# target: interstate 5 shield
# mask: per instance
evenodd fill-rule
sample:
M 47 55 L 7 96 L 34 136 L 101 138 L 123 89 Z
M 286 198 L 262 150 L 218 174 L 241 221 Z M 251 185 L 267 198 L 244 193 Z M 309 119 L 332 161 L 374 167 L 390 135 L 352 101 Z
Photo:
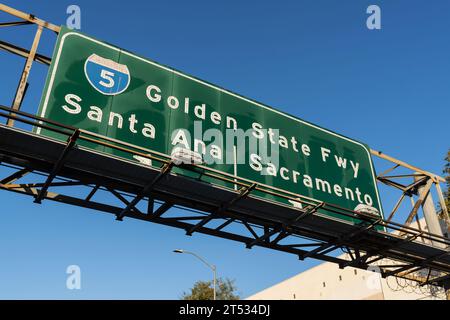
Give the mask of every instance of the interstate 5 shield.
M 116 95 L 121 93 L 127 89 L 130 81 L 130 74 L 126 65 L 120 64 L 112 60 L 103 58 L 95 54 L 93 54 L 86 59 L 84 69 L 86 78 L 92 86 L 101 93 L 107 95 Z

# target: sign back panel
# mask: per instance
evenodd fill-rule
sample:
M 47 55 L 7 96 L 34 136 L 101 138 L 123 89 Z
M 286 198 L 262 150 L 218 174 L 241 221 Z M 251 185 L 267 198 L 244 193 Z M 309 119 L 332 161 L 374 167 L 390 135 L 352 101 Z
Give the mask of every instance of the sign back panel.
M 165 154 L 170 157 L 175 149 L 190 150 L 201 156 L 206 165 L 216 170 L 288 191 L 299 195 L 354 210 L 362 207 L 382 215 L 375 175 L 369 148 L 364 144 L 315 125 L 176 70 L 74 31 L 62 27 L 56 45 L 39 109 L 39 116 L 44 117 Z M 106 147 L 85 142 L 80 142 L 82 146 L 138 162 L 143 162 L 138 157 Z M 258 193 L 258 196 L 288 205 L 300 205 L 272 195 Z M 229 188 L 237 188 L 234 184 L 197 177 L 203 181 Z M 61 139 L 62 137 L 49 130 L 34 128 L 38 134 Z M 186 170 L 176 168 L 177 173 L 193 176 Z M 161 163 L 151 163 L 152 166 L 159 167 Z

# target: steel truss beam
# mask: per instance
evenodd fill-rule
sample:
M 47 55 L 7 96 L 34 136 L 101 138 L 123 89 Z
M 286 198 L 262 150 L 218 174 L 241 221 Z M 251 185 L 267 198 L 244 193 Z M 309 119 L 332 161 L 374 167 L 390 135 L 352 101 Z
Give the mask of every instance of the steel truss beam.
M 260 246 L 294 254 L 301 258 L 313 258 L 336 263 L 341 267 L 350 266 L 365 269 L 369 266 L 368 259 L 371 263 L 384 258 L 395 259 L 411 265 L 424 266 L 444 275 L 450 270 L 435 260 L 431 261 L 418 257 L 409 257 L 395 250 L 397 246 L 421 236 L 436 238 L 433 234 L 398 225 L 397 230 L 405 230 L 411 237 L 401 238 L 391 245 L 377 245 L 372 248 L 362 244 L 374 225 L 390 226 L 388 222 L 366 218 L 362 219 L 372 223 L 361 224 L 360 229 L 344 237 L 336 238 L 319 230 L 312 230 L 295 223 L 323 209 L 339 214 L 345 214 L 341 209 L 322 203 L 307 206 L 303 209 L 298 209 L 298 215 L 293 219 L 289 219 L 279 223 L 234 212 L 234 203 L 247 197 L 252 190 L 259 188 L 256 184 L 244 185 L 235 197 L 218 205 L 198 200 L 192 202 L 187 199 L 178 198 L 166 190 L 162 193 L 158 189 L 158 181 L 170 173 L 170 161 L 161 167 L 159 175 L 143 187 L 129 187 L 126 195 L 122 195 L 124 183 L 117 183 L 104 177 L 97 177 L 77 171 L 73 173 L 62 165 L 63 161 L 56 160 L 53 164 L 45 164 L 33 159 L 11 158 L 6 153 L 2 158 L 4 162 L 22 166 L 18 171 L 2 179 L 13 183 L 0 185 L 0 188 L 25 194 L 61 202 L 111 213 L 119 217 L 124 211 L 127 217 L 149 221 L 184 229 L 187 233 L 199 232 L 242 242 L 248 247 Z M 65 185 L 84 185 L 90 189 L 86 197 L 73 197 L 42 190 L 44 186 L 63 186 Z M 25 116 L 39 122 L 28 121 L 32 125 L 46 126 L 46 122 L 52 123 L 45 129 L 56 130 L 60 133 L 73 136 L 74 128 L 68 127 L 59 130 L 53 127 L 59 125 L 49 120 L 17 111 L 22 122 Z M 122 208 L 105 203 L 92 201 L 92 197 L 100 190 L 107 190 L 127 206 Z M 192 216 L 170 217 L 165 214 L 175 204 L 198 210 L 207 214 Z M 22 184 L 15 181 L 28 171 L 46 175 L 46 182 Z M 250 235 L 223 230 L 232 224 L 242 224 Z M 333 256 L 332 251 L 340 248 L 347 248 L 351 260 Z M 136 208 L 136 204 L 145 198 L 148 202 L 148 209 L 145 214 Z M 217 228 L 210 228 L 205 225 L 213 219 L 224 220 Z M 61 171 L 61 175 L 73 181 L 52 181 L 58 178 L 56 174 Z M 155 199 L 164 203 L 156 210 L 153 209 Z M 309 240 L 309 243 L 298 243 L 298 237 Z M 68 154 L 68 144 L 59 158 L 64 159 L 63 154 Z M 77 139 L 86 139 L 80 129 L 81 134 Z M 265 230 L 262 234 L 258 235 L 257 229 Z M 399 277 L 406 277 L 401 273 L 395 273 Z M 4 116 L 14 117 L 6 113 Z M 91 139 L 90 142 L 99 142 Z
M 155 211 L 150 214 L 145 214 L 137 210 L 128 211 L 127 217 L 142 220 L 149 220 L 153 222 L 182 229 L 189 230 L 196 225 L 196 232 L 212 235 L 244 243 L 246 245 L 256 239 L 250 237 L 223 231 L 224 227 L 220 228 L 208 228 L 203 225 L 192 224 L 184 221 L 191 220 L 196 220 L 202 218 L 198 216 L 194 217 L 161 217 L 165 213 L 174 205 L 170 202 L 166 201 L 161 204 Z M 90 200 L 85 200 L 88 198 L 79 198 L 60 194 L 52 192 L 45 192 L 44 199 L 56 201 L 110 213 L 117 215 L 124 210 L 123 208 Z M 306 251 L 297 248 L 305 245 L 282 245 L 272 242 L 263 242 L 254 243 L 256 245 L 281 251 L 292 253 L 298 255 Z M 0 185 L 0 189 L 3 189 L 35 197 L 41 191 L 34 187 L 21 188 L 17 187 L 11 188 L 7 185 Z M 342 260 L 335 257 L 323 256 L 315 254 L 312 257 L 335 263 Z M 105 188 L 115 195 L 120 195 L 120 198 L 126 203 L 125 197 L 118 191 Z M 245 223 L 253 229 L 256 226 L 251 226 L 247 219 L 242 219 L 241 222 Z M 228 221 L 238 222 L 238 219 L 229 219 L 225 222 L 232 223 Z M 98 189 L 101 187 L 95 186 L 91 186 L 92 190 Z M 90 187 L 86 183 L 85 187 Z
M 72 149 L 80 135 L 80 130 L 21 112 L 20 107 L 28 85 L 28 78 L 33 60 L 49 65 L 50 58 L 37 54 L 37 48 L 43 28 L 59 33 L 60 28 L 42 20 L 4 5 L 0 3 L 0 10 L 22 19 L 22 21 L 1 23 L 0 27 L 12 27 L 28 24 L 37 24 L 37 30 L 30 51 L 0 40 L 0 48 L 26 58 L 25 64 L 11 109 L 0 105 L 0 109 L 9 113 L 0 115 L 8 119 L 8 125 L 13 126 L 15 120 L 71 136 L 60 156 L 54 163 L 45 163 L 38 159 L 20 158 L 7 153 L 1 155 L 2 159 L 19 167 L 16 172 L 0 180 L 0 189 L 32 196 L 38 203 L 46 199 L 92 209 L 113 214 L 119 220 L 128 217 L 184 229 L 189 236 L 197 232 L 241 242 L 248 248 L 258 246 L 295 254 L 302 260 L 309 257 L 339 264 L 340 267 L 350 266 L 366 269 L 370 264 L 385 258 L 402 261 L 403 265 L 381 265 L 383 277 L 393 275 L 406 278 L 408 274 L 416 270 L 429 269 L 428 275 L 422 284 L 441 284 L 449 279 L 450 267 L 439 261 L 443 254 L 429 258 L 410 256 L 398 251 L 398 247 L 419 237 L 436 242 L 436 236 L 420 230 L 416 232 L 407 225 L 417 216 L 418 209 L 433 185 L 435 185 L 442 208 L 444 218 L 449 220 L 439 183 L 446 182 L 443 178 L 372 149 L 371 154 L 395 164 L 377 177 L 379 182 L 400 190 L 402 194 L 387 220 L 383 221 L 361 215 L 357 218 L 367 221 L 354 232 L 337 238 L 320 230 L 311 230 L 297 223 L 304 219 L 316 214 L 321 209 L 354 218 L 355 212 L 347 212 L 330 204 L 320 203 L 309 203 L 305 199 L 301 200 L 305 206 L 294 219 L 286 219 L 280 223 L 266 219 L 236 212 L 235 207 L 236 202 L 246 198 L 254 190 L 276 196 L 280 196 L 280 190 L 246 181 L 240 183 L 233 177 L 220 177 L 217 173 L 211 172 L 204 173 L 212 178 L 217 178 L 240 186 L 240 191 L 233 198 L 218 204 L 182 198 L 167 191 L 158 191 L 158 183 L 171 172 L 173 166 L 172 162 L 164 162 L 157 177 L 144 186 L 127 185 L 125 192 L 122 183 L 83 172 L 73 172 L 64 166 L 65 159 Z M 390 244 L 370 243 L 370 235 L 376 225 L 385 227 L 392 230 L 403 230 L 405 234 L 400 234 L 399 239 Z M 391 222 L 405 197 L 419 195 L 419 200 L 415 204 L 406 221 L 406 226 L 399 227 Z M 89 192 L 86 197 L 73 196 L 47 191 L 51 187 L 62 187 L 75 185 L 85 187 Z M 93 197 L 100 191 L 109 192 L 124 204 L 125 208 L 98 201 L 93 201 Z M 174 206 L 195 209 L 197 214 L 190 216 L 169 216 L 168 210 Z M 46 177 L 45 182 L 25 183 L 14 183 L 29 174 L 40 174 Z M 114 144 L 118 141 L 103 141 L 103 145 L 127 152 L 130 146 L 122 143 L 120 149 Z M 347 250 L 350 260 L 333 256 L 332 252 L 339 248 Z M 232 224 L 242 224 L 248 233 L 225 231 Z M 409 184 L 399 183 L 396 179 L 410 178 L 421 174 L 422 179 Z M 411 169 L 415 174 L 386 175 L 399 168 Z M 141 200 L 147 200 L 147 212 L 143 212 L 136 207 Z M 90 137 L 84 136 L 85 141 L 100 143 L 97 136 L 91 133 Z M 221 224 L 214 228 L 206 226 L 212 220 L 221 220 Z M 418 188 L 426 184 L 426 192 L 418 195 Z M 155 211 L 154 207 L 155 201 L 162 203 Z M 288 199 L 294 196 L 285 194 L 281 196 Z M 432 273 L 438 275 L 430 279 Z M 299 239 L 308 241 L 299 243 Z
M 225 216 L 224 214 L 213 218 L 225 220 L 220 226 L 215 228 L 208 228 L 204 224 L 192 223 L 188 221 L 204 220 L 205 216 L 198 215 L 192 216 L 164 217 L 168 210 L 174 206 L 173 202 L 165 200 L 157 209 L 144 213 L 134 207 L 127 213 L 127 217 L 149 221 L 186 230 L 192 230 L 195 226 L 195 231 L 244 243 L 247 248 L 259 246 L 285 252 L 291 253 L 304 258 L 309 257 L 326 261 L 337 263 L 341 266 L 349 265 L 359 268 L 368 268 L 364 261 L 372 257 L 383 256 L 384 253 L 406 241 L 412 241 L 420 235 L 420 233 L 406 239 L 401 239 L 396 243 L 383 251 L 372 254 L 367 252 L 364 256 L 360 256 L 358 248 L 351 254 L 352 260 L 350 261 L 326 254 L 330 251 L 325 249 L 331 245 L 336 247 L 357 236 L 364 229 L 369 230 L 376 224 L 362 225 L 360 231 L 352 233 L 347 239 L 342 238 L 338 241 L 329 240 L 310 243 L 296 243 L 280 244 L 279 241 L 288 238 L 299 239 L 294 233 L 296 228 L 291 225 L 292 221 L 296 221 L 315 211 L 311 209 L 300 212 L 296 218 L 279 225 L 262 221 L 256 221 L 247 217 L 235 217 L 231 211 Z M 128 206 L 132 203 L 126 199 L 124 195 L 117 190 L 100 186 L 96 180 L 89 184 L 84 181 L 84 185 L 91 189 L 87 197 L 80 198 L 49 192 L 42 193 L 42 189 L 38 190 L 46 183 L 20 184 L 1 184 L 0 188 L 33 196 L 44 194 L 45 199 L 61 202 L 119 215 L 125 209 L 104 203 L 92 201 L 92 196 L 97 192 L 102 189 L 110 192 L 120 199 Z M 223 229 L 233 223 L 242 223 L 249 231 L 253 230 L 250 236 L 224 231 Z M 22 168 L 2 180 L 14 182 L 30 170 L 26 168 Z M 56 181 L 52 184 L 56 186 L 71 185 L 79 185 L 81 181 Z M 265 231 L 262 235 L 258 236 L 255 229 L 264 227 Z M 150 207 L 153 207 L 154 197 L 147 199 Z M 217 208 L 210 207 L 209 212 L 218 212 Z M 427 265 L 432 259 L 422 261 L 420 269 L 422 264 Z M 270 241 L 271 237 L 279 233 L 274 240 Z M 246 191 L 241 191 L 238 195 L 245 195 Z M 316 248 L 308 251 L 308 247 Z M 413 263 L 407 267 L 418 265 Z M 432 279 L 427 281 L 435 283 Z M 390 275 L 386 271 L 385 276 Z M 239 196 L 234 199 L 239 200 Z M 357 263 L 359 259 L 362 263 Z M 397 276 L 404 277 L 401 274 Z
M 11 22 L 4 22 L 0 23 L 0 27 L 8 27 L 17 26 L 33 24 L 31 22 L 27 21 L 15 21 Z

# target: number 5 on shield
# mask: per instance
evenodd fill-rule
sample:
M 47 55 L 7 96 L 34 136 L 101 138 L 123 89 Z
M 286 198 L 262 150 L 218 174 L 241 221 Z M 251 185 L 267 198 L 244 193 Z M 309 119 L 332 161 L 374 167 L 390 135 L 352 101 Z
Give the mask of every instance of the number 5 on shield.
M 99 81 L 99 84 L 105 87 L 110 88 L 114 86 L 114 81 L 113 76 L 114 78 L 114 73 L 103 69 L 101 72 L 101 78 L 108 81 L 109 82 L 104 82 L 103 80 Z

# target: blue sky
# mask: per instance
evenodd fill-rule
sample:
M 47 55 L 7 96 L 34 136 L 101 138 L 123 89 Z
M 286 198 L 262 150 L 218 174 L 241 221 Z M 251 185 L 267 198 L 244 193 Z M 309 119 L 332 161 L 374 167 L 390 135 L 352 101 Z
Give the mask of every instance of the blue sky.
M 448 120 L 450 116 L 450 43 L 447 34 L 450 29 L 450 3 L 443 1 L 392 0 L 388 1 L 213 1 L 127 1 L 127 5 L 111 1 L 43 1 L 7 0 L 3 3 L 59 25 L 66 23 L 66 6 L 77 3 L 81 9 L 81 31 L 98 38 L 257 100 L 316 124 L 364 142 L 376 149 L 433 172 L 440 173 L 444 164 L 443 158 L 449 146 Z M 34 204 L 31 198 L 0 191 L 2 207 L 0 230 L 0 298 L 119 298 L 176 299 L 196 281 L 210 279 L 210 270 L 190 256 L 173 254 L 172 249 L 181 248 L 197 252 L 216 265 L 220 276 L 235 279 L 241 295 L 245 297 L 317 264 L 314 260 L 300 261 L 294 256 L 260 248 L 249 250 L 237 243 L 199 234 L 187 237 L 182 230 L 128 219 L 121 223 L 115 221 L 113 216 L 75 207 L 45 201 L 40 205 Z M 2 71 L 0 75 L 0 103 L 8 105 L 12 100 L 24 59 L 0 52 Z M 47 70 L 45 66 L 34 63 L 30 79 L 31 85 L 23 105 L 25 111 L 36 112 Z M 0 29 L 0 38 L 29 48 L 33 35 L 33 27 L 23 26 L 12 30 Z M 80 265 L 82 275 L 82 290 L 66 290 L 66 267 L 72 264 Z M 366 8 L 371 4 L 380 5 L 382 12 L 382 30 L 366 29 Z M 50 56 L 56 37 L 50 32 L 45 32 L 39 52 Z M 394 197 L 383 190 L 381 195 L 385 208 L 393 205 Z M 0 14 L 1 21 L 12 21 L 17 19 Z

